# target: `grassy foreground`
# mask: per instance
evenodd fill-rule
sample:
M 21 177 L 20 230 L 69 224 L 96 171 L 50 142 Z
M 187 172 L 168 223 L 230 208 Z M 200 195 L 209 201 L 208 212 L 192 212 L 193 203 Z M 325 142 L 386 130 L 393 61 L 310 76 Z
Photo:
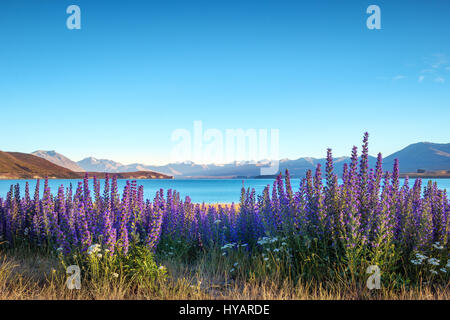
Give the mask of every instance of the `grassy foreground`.
M 0 250 L 0 299 L 5 300 L 105 300 L 168 299 L 172 300 L 185 299 L 199 300 L 204 299 L 221 299 L 250 300 L 254 299 L 283 300 L 317 300 L 339 299 L 352 300 L 356 299 L 429 300 L 450 300 L 449 286 L 425 284 L 411 287 L 387 288 L 383 287 L 378 290 L 367 290 L 365 283 L 354 283 L 340 279 L 318 282 L 312 281 L 295 283 L 289 279 L 279 277 L 275 275 L 258 278 L 241 274 L 230 275 L 229 266 L 217 254 L 206 252 L 191 263 L 182 262 L 179 258 L 166 259 L 157 256 L 157 261 L 167 268 L 167 276 L 157 278 L 146 283 L 135 281 L 128 281 L 120 277 L 98 280 L 83 278 L 81 290 L 69 290 L 66 286 L 67 276 L 58 257 L 34 250 Z

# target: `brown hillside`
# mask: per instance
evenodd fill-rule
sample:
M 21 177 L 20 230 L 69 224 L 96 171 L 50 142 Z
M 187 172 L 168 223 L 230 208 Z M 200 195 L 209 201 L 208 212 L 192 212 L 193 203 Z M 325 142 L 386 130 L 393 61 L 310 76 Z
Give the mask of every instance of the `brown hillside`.
M 51 179 L 79 179 L 84 177 L 84 173 L 80 172 L 74 172 L 44 159 L 30 154 L 14 152 L 4 152 L 0 151 L 0 179 L 30 179 L 43 178 L 47 177 Z M 141 172 L 131 172 L 110 174 L 111 178 L 114 175 L 121 179 L 171 179 L 171 176 L 149 171 L 143 171 Z M 105 178 L 105 173 L 93 173 L 88 173 L 90 177 L 96 176 L 99 178 Z
M 50 162 L 35 156 L 22 153 L 11 152 L 4 152 L 0 151 L 0 179 L 23 179 L 42 178 L 46 176 L 50 178 L 58 177 L 61 178 L 75 178 L 76 174 L 69 170 L 55 165 Z
M 404 173 L 400 174 L 401 179 L 406 177 L 416 179 L 416 178 L 429 179 L 439 179 L 450 178 L 450 170 L 440 170 L 436 171 L 432 171 L 418 172 Z
M 142 179 L 173 179 L 173 177 L 168 175 L 151 171 L 138 171 L 136 172 L 131 172 L 113 173 L 109 173 L 110 178 L 111 177 L 115 176 L 119 179 L 131 179 L 135 180 Z M 104 179 L 107 173 L 103 172 L 88 172 L 88 176 L 91 178 L 95 176 L 96 177 L 100 179 Z M 85 173 L 81 172 L 82 173 L 78 173 L 80 177 L 84 177 Z

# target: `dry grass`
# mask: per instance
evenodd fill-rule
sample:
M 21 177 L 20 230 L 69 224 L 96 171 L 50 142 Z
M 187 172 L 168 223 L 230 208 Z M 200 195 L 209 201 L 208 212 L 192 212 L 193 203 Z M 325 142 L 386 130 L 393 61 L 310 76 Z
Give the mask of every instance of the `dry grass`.
M 325 285 L 318 283 L 299 283 L 295 285 L 287 280 L 282 281 L 278 279 L 254 280 L 242 281 L 229 279 L 219 271 L 210 269 L 205 261 L 190 266 L 168 261 L 164 264 L 167 268 L 170 275 L 169 279 L 151 288 L 140 288 L 119 280 L 106 283 L 82 283 L 82 290 L 68 290 L 65 285 L 66 274 L 55 270 L 59 268 L 58 260 L 30 252 L 24 253 L 15 252 L 6 254 L 0 252 L 0 299 L 15 300 L 33 299 L 38 300 L 57 300 L 72 299 L 104 300 L 169 299 L 173 300 L 184 299 L 191 299 L 196 300 L 213 299 L 250 300 L 256 299 L 271 300 L 309 300 L 313 299 L 328 300 L 344 299 L 349 300 L 359 299 L 426 300 L 450 300 L 450 293 L 447 287 L 435 288 L 427 287 L 392 291 L 383 289 L 371 292 L 364 288 L 353 288 L 331 283 Z

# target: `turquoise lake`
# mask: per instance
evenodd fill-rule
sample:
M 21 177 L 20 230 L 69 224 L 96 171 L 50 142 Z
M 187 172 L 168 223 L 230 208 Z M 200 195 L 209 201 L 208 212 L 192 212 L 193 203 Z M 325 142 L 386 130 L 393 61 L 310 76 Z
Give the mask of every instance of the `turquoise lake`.
M 180 179 L 172 180 L 137 180 L 137 185 L 144 185 L 144 195 L 146 199 L 153 199 L 157 191 L 162 188 L 166 191 L 170 189 L 178 191 L 182 197 L 189 196 L 193 202 L 199 203 L 203 202 L 208 203 L 226 203 L 239 202 L 241 188 L 243 183 L 246 188 L 254 188 L 257 194 L 261 194 L 266 185 L 272 185 L 273 179 L 247 179 L 243 181 L 238 179 L 229 179 L 231 180 L 219 179 L 215 180 L 211 179 L 188 180 Z M 5 198 L 8 191 L 11 185 L 19 183 L 23 197 L 26 182 L 28 181 L 30 185 L 30 195 L 33 196 L 36 183 L 36 180 L 0 180 L 0 197 Z M 74 191 L 81 180 L 64 180 L 57 179 L 53 180 L 49 180 L 49 185 L 53 194 L 56 194 L 59 186 L 63 185 L 67 188 L 72 183 Z M 423 179 L 423 185 L 429 180 L 436 181 L 439 187 L 450 192 L 450 179 Z M 300 179 L 292 179 L 292 185 L 295 191 L 297 191 L 300 183 Z M 122 192 L 123 188 L 126 184 L 126 180 L 118 180 L 118 184 L 119 192 Z M 42 196 L 43 186 L 43 182 L 41 179 L 41 186 L 40 191 Z M 414 183 L 414 179 L 410 179 L 410 187 Z M 91 190 L 92 193 L 92 180 L 90 180 Z

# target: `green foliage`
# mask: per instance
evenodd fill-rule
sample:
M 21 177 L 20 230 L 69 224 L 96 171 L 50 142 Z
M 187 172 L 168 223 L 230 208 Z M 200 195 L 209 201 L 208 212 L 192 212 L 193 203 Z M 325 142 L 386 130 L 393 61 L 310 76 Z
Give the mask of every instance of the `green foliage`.
M 144 288 L 156 288 L 159 283 L 163 283 L 167 276 L 167 271 L 164 266 L 160 266 L 155 262 L 154 255 L 146 246 L 131 246 L 127 255 L 122 254 L 119 252 L 112 254 L 107 249 L 103 250 L 99 245 L 93 245 L 84 253 L 79 252 L 68 257 L 60 253 L 61 265 L 65 271 L 69 265 L 75 265 L 80 266 L 82 281 L 88 281 L 92 283 L 111 283 L 111 285 L 118 282 L 126 282 L 133 286 Z
M 198 246 L 195 246 L 192 242 L 177 240 L 175 240 L 169 237 L 163 237 L 160 241 L 157 252 L 156 253 L 158 257 L 163 260 L 170 259 L 168 260 L 190 263 L 198 259 L 201 254 L 204 250 Z

